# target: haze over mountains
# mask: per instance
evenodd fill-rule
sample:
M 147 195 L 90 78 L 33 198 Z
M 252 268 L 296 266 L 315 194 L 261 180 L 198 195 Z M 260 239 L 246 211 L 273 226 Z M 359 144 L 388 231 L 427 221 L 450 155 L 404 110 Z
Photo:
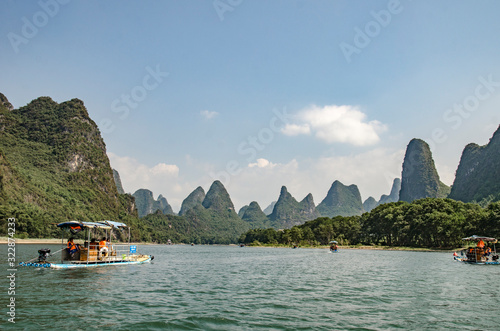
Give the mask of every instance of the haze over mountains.
M 171 207 L 165 198 L 160 194 L 157 200 L 154 199 L 153 194 L 150 190 L 144 189 L 140 189 L 132 194 L 135 199 L 139 217 L 143 217 L 149 214 L 155 213 L 158 209 L 164 214 L 169 214 L 173 215 L 174 213 Z
M 308 194 L 300 201 L 294 198 L 285 185 L 280 189 L 278 200 L 263 212 L 257 201 L 252 201 L 237 214 L 228 192 L 220 181 L 214 181 L 206 194 L 202 187 L 198 187 L 183 201 L 178 217 L 174 214 L 166 198 L 161 195 L 155 200 L 152 192 L 146 188 L 138 190 L 132 195 L 124 194 L 119 173 L 111 169 L 104 144 L 97 126 L 90 118 L 82 101 L 75 99 L 60 104 L 47 97 L 41 97 L 18 109 L 14 109 L 5 96 L 0 94 L 0 213 L 4 219 L 13 216 L 19 219 L 19 233 L 34 236 L 43 236 L 54 233 L 52 224 L 54 219 L 91 221 L 113 219 L 134 225 L 138 229 L 133 233 L 135 240 L 164 241 L 167 237 L 204 243 L 233 243 L 239 235 L 250 228 L 272 227 L 276 229 L 285 229 L 321 217 L 348 216 L 359 215 L 381 204 L 398 201 L 411 201 L 427 197 L 448 197 L 466 202 L 475 201 L 481 203 L 500 200 L 500 126 L 486 146 L 470 144 L 465 147 L 458 167 L 454 184 L 451 190 L 440 181 L 428 144 L 417 138 L 409 142 L 403 162 L 401 179 L 395 178 L 390 194 L 381 196 L 378 201 L 371 197 L 362 202 L 358 187 L 353 184 L 347 186 L 335 179 L 323 200 L 316 206 L 312 194 Z
M 267 208 L 268 214 L 262 211 L 258 203 L 254 201 L 239 210 L 238 215 L 241 219 L 248 223 L 251 228 L 270 227 L 277 229 L 289 228 L 320 217 L 349 216 L 360 215 L 364 212 L 368 212 L 379 205 L 392 202 L 403 201 L 411 202 L 423 198 L 446 198 L 450 193 L 450 188 L 440 181 L 429 146 L 426 142 L 420 139 L 412 139 L 408 144 L 402 168 L 402 179 L 395 178 L 390 193 L 386 195 L 382 195 L 378 201 L 371 197 L 362 202 L 358 187 L 354 184 L 347 186 L 337 180 L 333 182 L 325 198 L 316 206 L 312 195 L 308 194 L 302 201 L 298 201 L 288 192 L 286 185 L 282 187 L 278 200 L 274 202 Z M 468 196 L 464 197 L 464 202 L 479 201 L 486 199 L 492 201 L 500 199 L 500 189 L 498 169 L 493 166 L 500 164 L 500 159 L 498 155 L 500 148 L 498 147 L 499 139 L 498 129 L 488 145 L 481 147 L 471 143 L 466 147 L 460 163 L 456 181 L 460 187 L 452 193 L 458 197 L 466 192 L 461 187 L 472 187 L 474 190 L 467 190 Z M 183 202 L 183 209 L 185 203 L 189 204 L 194 196 L 198 196 L 197 202 L 203 201 L 203 190 L 200 186 Z M 467 185 L 467 181 L 477 183 L 474 176 L 485 173 L 490 173 L 478 182 L 488 182 L 488 185 Z M 474 172 L 475 167 L 479 167 L 481 171 Z M 224 198 L 231 200 L 229 196 Z

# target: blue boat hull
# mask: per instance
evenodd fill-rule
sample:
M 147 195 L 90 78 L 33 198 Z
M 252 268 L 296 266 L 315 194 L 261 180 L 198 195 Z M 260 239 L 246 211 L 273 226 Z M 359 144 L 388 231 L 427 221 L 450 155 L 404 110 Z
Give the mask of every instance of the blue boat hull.
M 456 261 L 470 264 L 487 265 L 500 265 L 500 262 L 498 261 L 480 261 L 478 262 L 474 261 L 470 261 L 461 257 L 455 256 L 454 259 Z
M 50 262 L 42 263 L 30 263 L 20 262 L 18 266 L 27 267 L 43 268 L 60 269 L 70 269 L 85 268 L 102 267 L 122 265 L 126 265 L 141 264 L 149 262 L 154 258 L 151 256 L 147 256 L 147 257 L 132 261 L 115 261 L 107 262 L 83 263 L 48 263 Z

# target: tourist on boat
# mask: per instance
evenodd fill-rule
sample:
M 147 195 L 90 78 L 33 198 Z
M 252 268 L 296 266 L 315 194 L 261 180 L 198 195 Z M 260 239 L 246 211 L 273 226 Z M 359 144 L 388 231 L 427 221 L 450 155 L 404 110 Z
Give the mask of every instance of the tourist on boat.
M 484 254 L 486 257 L 489 257 L 492 251 L 491 247 L 487 247 Z
M 106 256 L 108 251 L 107 244 L 107 242 L 106 237 L 103 237 L 99 243 L 99 252 L 100 252 L 102 256 Z
M 480 239 L 477 245 L 477 247 L 482 249 L 483 247 L 484 249 L 485 244 L 483 240 L 481 239 Z
M 79 250 L 79 246 L 74 243 L 74 238 L 70 238 L 69 240 L 68 238 L 67 247 L 68 253 L 72 256 Z
M 89 249 L 92 250 L 97 250 L 99 244 L 98 243 L 95 238 L 92 238 L 90 243 L 89 245 Z

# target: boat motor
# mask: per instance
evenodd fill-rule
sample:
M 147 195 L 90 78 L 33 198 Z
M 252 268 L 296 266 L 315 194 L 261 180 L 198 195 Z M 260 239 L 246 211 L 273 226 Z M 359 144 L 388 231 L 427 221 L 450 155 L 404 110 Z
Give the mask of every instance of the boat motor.
M 50 249 L 41 249 L 39 250 L 38 251 L 39 255 L 38 260 L 38 262 L 45 262 L 46 258 L 50 256 Z

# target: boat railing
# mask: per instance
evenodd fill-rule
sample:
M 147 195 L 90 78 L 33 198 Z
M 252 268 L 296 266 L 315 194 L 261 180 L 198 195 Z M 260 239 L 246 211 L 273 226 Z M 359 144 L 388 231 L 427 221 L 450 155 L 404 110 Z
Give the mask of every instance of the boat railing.
M 115 256 L 118 258 L 126 259 L 128 256 L 132 254 L 131 249 L 130 250 L 131 245 L 127 244 L 112 244 L 111 247 L 111 256 Z
M 465 258 L 465 261 L 474 262 L 479 262 L 496 261 L 498 260 L 498 256 L 496 250 L 494 248 L 488 252 L 486 249 L 477 247 L 470 247 L 463 249 L 460 251 L 460 255 Z

